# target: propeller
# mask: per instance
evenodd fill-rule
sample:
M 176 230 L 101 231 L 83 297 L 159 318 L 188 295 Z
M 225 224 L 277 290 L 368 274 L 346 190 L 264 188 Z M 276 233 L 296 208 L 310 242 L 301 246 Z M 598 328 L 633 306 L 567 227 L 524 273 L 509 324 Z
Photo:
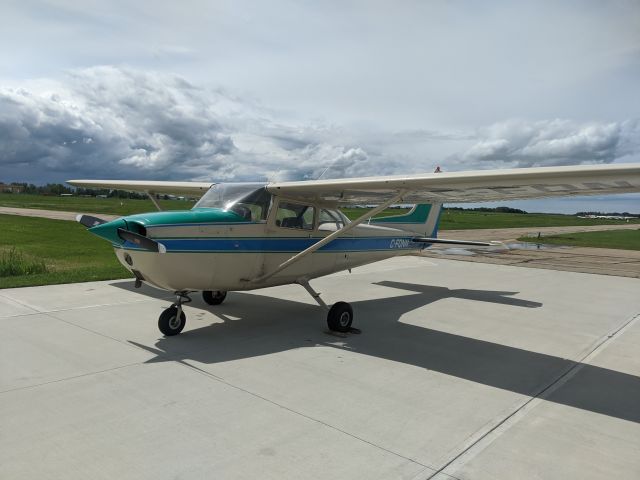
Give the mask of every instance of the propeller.
M 160 253 L 166 253 L 166 247 L 162 244 L 142 235 L 120 228 L 118 228 L 117 231 L 118 236 L 123 240 L 128 241 L 137 245 L 144 249 L 155 252 Z
M 76 220 L 87 228 L 91 228 L 102 224 L 107 223 L 107 221 L 99 218 L 84 214 L 80 214 L 76 216 Z

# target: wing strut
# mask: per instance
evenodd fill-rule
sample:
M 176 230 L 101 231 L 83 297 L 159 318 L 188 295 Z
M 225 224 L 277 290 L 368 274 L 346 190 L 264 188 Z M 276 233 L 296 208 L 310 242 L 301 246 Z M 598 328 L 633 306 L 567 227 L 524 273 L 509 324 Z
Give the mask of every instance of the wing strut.
M 285 261 L 273 270 L 253 280 L 254 283 L 258 283 L 271 277 L 332 241 L 339 236 L 344 234 L 370 218 L 384 210 L 394 203 L 397 203 L 408 191 L 402 190 L 387 201 L 370 210 L 342 228 L 331 234 Z
M 148 197 L 152 202 L 157 209 L 158 211 L 162 211 L 162 209 L 156 199 L 153 193 L 152 194 L 149 190 L 145 190 L 145 192 Z

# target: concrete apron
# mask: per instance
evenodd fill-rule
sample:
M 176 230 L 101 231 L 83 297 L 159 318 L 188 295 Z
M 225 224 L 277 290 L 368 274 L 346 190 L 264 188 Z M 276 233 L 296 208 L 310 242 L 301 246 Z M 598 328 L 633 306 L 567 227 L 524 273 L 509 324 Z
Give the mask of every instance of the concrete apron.
M 208 307 L 198 297 L 186 307 L 187 327 L 179 337 L 163 338 L 156 329 L 157 316 L 171 302 L 165 294 L 148 288 L 136 292 L 129 280 L 0 290 L 0 320 L 4 330 L 0 359 L 0 478 L 345 478 L 387 479 L 394 478 L 634 478 L 640 476 L 640 377 L 639 281 L 635 279 L 415 257 L 394 259 L 311 282 L 328 302 L 351 301 L 360 335 L 331 335 L 326 332 L 324 314 L 301 287 L 287 286 L 246 293 L 230 293 L 224 305 Z

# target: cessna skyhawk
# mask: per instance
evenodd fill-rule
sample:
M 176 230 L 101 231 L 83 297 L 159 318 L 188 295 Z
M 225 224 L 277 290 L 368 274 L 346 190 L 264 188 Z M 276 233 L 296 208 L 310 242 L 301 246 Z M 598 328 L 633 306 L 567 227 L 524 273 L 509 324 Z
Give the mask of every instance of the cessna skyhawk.
M 344 332 L 351 330 L 353 312 L 350 304 L 340 301 L 329 307 L 309 283 L 311 279 L 400 255 L 413 255 L 437 243 L 485 246 L 489 243 L 448 240 L 437 237 L 439 219 L 443 203 L 497 201 L 548 197 L 640 192 L 640 164 L 607 165 L 493 170 L 291 182 L 243 183 L 91 180 L 69 180 L 69 184 L 79 187 L 104 188 L 144 192 L 155 202 L 154 194 L 178 194 L 201 198 L 190 211 L 162 211 L 122 217 L 109 222 L 81 214 L 77 219 L 93 233 L 111 242 L 118 259 L 135 277 L 137 287 L 143 282 L 174 293 L 178 299 L 161 314 L 158 323 L 160 331 L 167 336 L 179 334 L 187 321 L 181 306 L 190 300 L 190 293 L 201 291 L 207 304 L 216 305 L 224 301 L 228 291 L 248 290 L 293 283 L 303 286 L 320 306 L 327 310 L 327 322 L 330 330 Z M 342 214 L 338 207 L 355 204 L 376 205 L 351 222 Z M 377 214 L 398 203 L 416 205 L 406 215 L 376 218 Z

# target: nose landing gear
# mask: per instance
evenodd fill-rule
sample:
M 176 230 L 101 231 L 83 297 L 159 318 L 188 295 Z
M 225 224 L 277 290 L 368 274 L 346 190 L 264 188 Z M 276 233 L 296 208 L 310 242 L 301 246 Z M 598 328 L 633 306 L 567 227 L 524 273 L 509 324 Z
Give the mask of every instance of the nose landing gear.
M 177 301 L 172 305 L 163 311 L 158 320 L 158 326 L 161 332 L 166 336 L 173 336 L 179 334 L 183 329 L 186 323 L 186 317 L 182 309 L 182 305 L 192 301 L 187 292 L 176 292 L 177 297 Z

